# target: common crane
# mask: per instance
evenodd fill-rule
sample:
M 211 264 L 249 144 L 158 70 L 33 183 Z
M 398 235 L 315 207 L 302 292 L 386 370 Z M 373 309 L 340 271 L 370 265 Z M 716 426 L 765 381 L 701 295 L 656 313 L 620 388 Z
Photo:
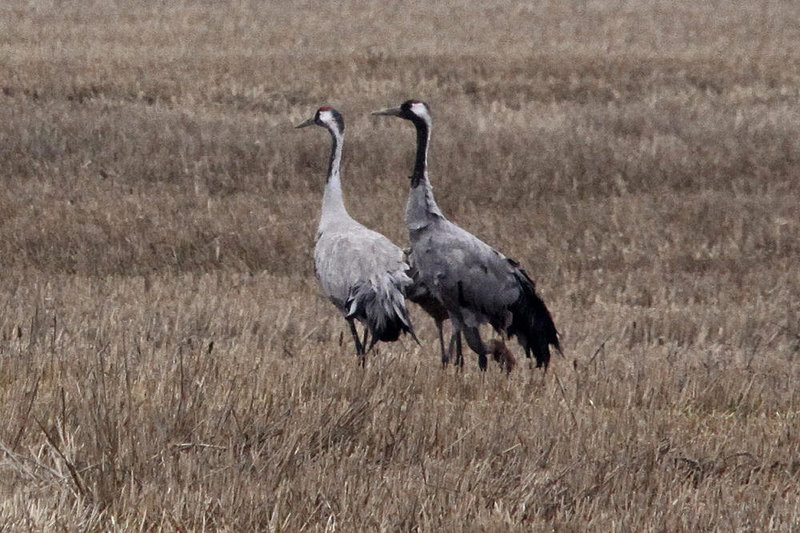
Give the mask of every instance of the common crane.
M 333 108 L 325 106 L 318 109 L 314 116 L 296 127 L 301 128 L 314 125 L 326 128 L 331 135 L 332 145 L 319 225 L 317 231 L 314 258 L 316 275 L 324 293 L 340 311 L 349 325 L 360 361 L 364 365 L 365 353 L 379 341 L 389 342 L 397 340 L 401 333 L 408 333 L 416 340 L 405 302 L 405 292 L 413 283 L 407 273 L 409 266 L 404 260 L 403 251 L 381 234 L 367 228 L 350 217 L 344 205 L 340 174 L 344 128 L 343 116 Z M 355 325 L 356 320 L 364 325 L 364 337 L 361 341 Z M 367 348 L 369 335 L 372 340 Z
M 405 216 L 410 237 L 412 262 L 418 272 L 419 281 L 446 309 L 454 325 L 456 341 L 459 332 L 463 334 L 470 348 L 478 354 L 480 368 L 485 371 L 490 350 L 480 337 L 479 326 L 488 323 L 497 331 L 516 337 L 528 357 L 534 356 L 538 366 L 547 368 L 550 358 L 550 345 L 560 352 L 558 333 L 549 311 L 535 290 L 535 284 L 517 262 L 503 255 L 473 235 L 448 220 L 436 204 L 427 171 L 427 159 L 432 123 L 431 113 L 426 103 L 416 100 L 408 100 L 399 107 L 385 109 L 372 114 L 395 116 L 411 121 L 416 128 L 417 150 Z M 459 342 L 455 345 L 461 358 Z

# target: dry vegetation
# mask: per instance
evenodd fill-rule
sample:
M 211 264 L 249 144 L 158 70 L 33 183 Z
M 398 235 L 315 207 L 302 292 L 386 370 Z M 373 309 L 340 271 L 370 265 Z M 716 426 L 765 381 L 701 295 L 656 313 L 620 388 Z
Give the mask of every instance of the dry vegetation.
M 800 521 L 800 221 L 800 7 L 793 1 L 556 0 L 485 7 L 485 2 L 318 3 L 9 0 L 0 9 L 0 531 L 529 531 L 533 530 L 660 531 L 796 530 Z M 522 359 L 508 379 L 495 364 L 483 375 L 471 357 L 464 373 L 439 369 L 434 326 L 415 312 L 422 348 L 405 341 L 381 348 L 364 370 L 358 367 L 342 320 L 317 291 L 310 260 L 329 144 L 324 132 L 291 130 L 323 103 L 339 107 L 347 122 L 344 180 L 352 214 L 404 245 L 402 214 L 414 141 L 410 125 L 370 118 L 369 111 L 410 97 L 425 98 L 435 113 L 431 176 L 442 208 L 453 219 L 527 266 L 563 332 L 565 352 L 544 378 Z

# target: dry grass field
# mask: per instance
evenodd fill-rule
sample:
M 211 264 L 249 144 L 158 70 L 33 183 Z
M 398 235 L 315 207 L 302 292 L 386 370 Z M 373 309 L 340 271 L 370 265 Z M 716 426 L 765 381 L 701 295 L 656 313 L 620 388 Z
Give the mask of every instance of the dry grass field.
M 786 1 L 545 0 L 541 2 L 411 2 L 107 1 L 7 0 L 0 13 L 0 531 L 799 531 L 800 518 L 800 3 Z M 562 333 L 564 352 L 544 376 L 523 361 L 508 378 L 494 365 L 482 374 L 472 353 L 463 372 L 440 368 L 434 324 L 412 308 L 422 347 L 406 339 L 380 349 L 358 368 L 344 321 L 317 290 L 311 256 L 330 143 L 324 130 L 293 130 L 322 104 L 337 106 L 348 124 L 343 175 L 347 206 L 356 218 L 406 246 L 403 213 L 414 149 L 413 127 L 400 121 L 370 117 L 368 112 L 413 97 L 428 101 L 435 115 L 430 176 L 440 205 L 448 217 L 522 263 L 534 278 Z

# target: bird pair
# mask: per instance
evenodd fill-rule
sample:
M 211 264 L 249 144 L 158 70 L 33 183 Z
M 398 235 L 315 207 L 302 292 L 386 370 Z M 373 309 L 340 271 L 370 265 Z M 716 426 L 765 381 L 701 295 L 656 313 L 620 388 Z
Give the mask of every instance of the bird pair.
M 340 311 L 348 323 L 362 364 L 365 353 L 379 341 L 389 342 L 397 340 L 402 332 L 416 338 L 406 306 L 406 299 L 419 304 L 434 320 L 438 330 L 442 362 L 446 366 L 454 347 L 458 363 L 463 365 L 461 334 L 477 356 L 480 368 L 487 369 L 487 355 L 492 355 L 510 371 L 514 358 L 501 342 L 483 343 L 478 327 L 488 323 L 499 333 L 516 338 L 529 358 L 534 355 L 538 367 L 548 367 L 551 346 L 560 351 L 558 333 L 547 308 L 535 290 L 535 284 L 517 262 L 503 255 L 473 235 L 446 219 L 436 203 L 428 177 L 427 160 L 432 121 L 429 105 L 417 100 L 408 100 L 399 107 L 376 111 L 374 115 L 395 116 L 412 122 L 416 129 L 417 149 L 405 216 L 410 238 L 410 251 L 407 255 L 384 236 L 367 228 L 350 217 L 343 202 L 340 172 L 344 127 L 342 115 L 331 107 L 320 107 L 313 117 L 296 127 L 316 125 L 326 128 L 331 135 L 332 145 L 315 248 L 315 272 L 323 291 Z M 449 318 L 454 326 L 449 346 L 445 346 L 442 325 Z M 355 320 L 364 325 L 363 340 L 358 337 Z

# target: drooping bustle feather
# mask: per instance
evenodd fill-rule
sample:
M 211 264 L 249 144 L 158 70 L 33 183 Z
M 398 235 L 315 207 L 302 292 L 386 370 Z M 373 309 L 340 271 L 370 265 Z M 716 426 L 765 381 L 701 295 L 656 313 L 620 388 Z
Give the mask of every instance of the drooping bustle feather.
M 512 315 L 512 320 L 505 332 L 510 336 L 516 336 L 526 352 L 526 356 L 530 357 L 532 352 L 537 362 L 536 367 L 548 367 L 550 359 L 550 346 L 553 346 L 556 350 L 561 351 L 557 330 L 549 311 L 540 297 L 536 294 L 535 285 L 526 272 L 513 261 L 508 260 L 516 269 L 514 274 L 520 286 L 521 290 L 519 297 L 509 308 Z
M 411 284 L 411 279 L 404 275 L 394 276 L 387 272 L 382 274 L 371 277 L 363 282 L 356 284 L 352 289 L 346 305 L 348 319 L 354 318 L 365 322 L 372 335 L 371 348 L 377 341 L 390 342 L 397 340 L 402 332 L 408 333 L 416 340 L 412 325 L 406 308 L 404 294 L 397 286 L 407 286 Z M 401 276 L 406 279 L 396 279 Z

